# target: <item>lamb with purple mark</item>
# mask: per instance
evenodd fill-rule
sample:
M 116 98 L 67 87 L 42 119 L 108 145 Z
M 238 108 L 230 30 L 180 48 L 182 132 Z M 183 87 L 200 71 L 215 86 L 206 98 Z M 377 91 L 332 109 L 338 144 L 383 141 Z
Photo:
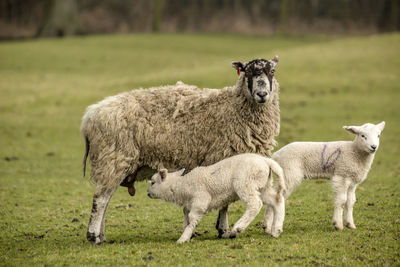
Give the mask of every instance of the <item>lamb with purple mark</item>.
M 303 180 L 309 178 L 330 178 L 334 194 L 334 211 L 332 223 L 336 229 L 341 230 L 345 226 L 351 229 L 356 229 L 353 218 L 353 206 L 356 200 L 355 191 L 358 185 L 366 179 L 379 145 L 379 137 L 385 125 L 383 121 L 376 125 L 369 123 L 359 126 L 343 126 L 344 129 L 356 135 L 354 141 L 320 142 L 295 142 L 285 146 L 273 154 L 272 158 L 283 168 L 286 188 L 284 196 L 286 200 L 290 195 Z M 273 219 L 273 213 L 271 209 L 267 207 L 264 219 L 263 226 L 266 233 L 270 233 Z

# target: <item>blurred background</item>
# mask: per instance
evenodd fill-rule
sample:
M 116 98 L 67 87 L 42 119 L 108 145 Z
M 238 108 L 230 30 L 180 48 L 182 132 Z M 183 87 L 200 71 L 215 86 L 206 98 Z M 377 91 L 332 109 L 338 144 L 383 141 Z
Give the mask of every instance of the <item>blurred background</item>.
M 223 32 L 261 35 L 279 33 L 284 34 L 303 33 L 346 34 L 367 34 L 394 31 L 400 29 L 399 10 L 399 0 L 304 0 L 300 1 L 288 0 L 129 0 L 0 0 L 0 38 L 5 39 L 44 36 L 59 36 L 89 34 L 144 32 Z

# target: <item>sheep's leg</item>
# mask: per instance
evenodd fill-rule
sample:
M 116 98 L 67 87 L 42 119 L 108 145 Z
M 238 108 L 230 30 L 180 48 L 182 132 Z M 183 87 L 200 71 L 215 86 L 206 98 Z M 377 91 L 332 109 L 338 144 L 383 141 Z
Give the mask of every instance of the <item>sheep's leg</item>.
M 353 218 L 353 207 L 356 201 L 355 191 L 357 186 L 358 185 L 351 185 L 348 190 L 347 193 L 347 200 L 344 209 L 344 225 L 349 228 L 352 229 L 356 229 Z
M 101 224 L 100 231 L 100 243 L 106 242 L 105 233 L 104 235 L 105 231 L 105 220 L 106 214 L 108 207 L 108 205 L 110 201 L 108 201 L 105 208 Z
M 219 210 L 219 213 L 216 225 L 216 229 L 218 230 L 218 237 L 221 238 L 224 233 L 228 232 L 229 228 L 228 219 L 228 205 Z
M 93 202 L 91 215 L 87 231 L 87 240 L 93 243 L 98 244 L 102 243 L 105 239 L 104 232 L 104 227 L 105 213 L 109 202 L 112 196 L 116 189 L 116 187 L 111 189 L 106 190 L 101 186 L 97 186 L 96 191 L 93 198 Z
M 273 224 L 271 234 L 272 237 L 277 238 L 283 231 L 283 225 L 285 214 L 285 199 L 282 197 L 280 200 L 280 201 L 275 202 L 273 206 L 272 204 L 274 216 L 273 217 Z
M 227 232 L 223 234 L 222 238 L 235 238 L 237 234 L 243 232 L 254 219 L 260 211 L 262 207 L 262 202 L 260 198 L 258 198 L 254 197 L 254 198 L 249 199 L 246 204 L 246 210 L 243 216 L 237 221 L 233 227 L 231 232 Z M 255 192 L 254 195 L 258 195 Z
M 333 216 L 332 223 L 337 230 L 342 230 L 343 228 L 343 210 L 347 200 L 347 191 L 349 187 L 350 183 L 340 176 L 336 176 L 332 177 L 332 186 L 334 193 L 334 212 Z
M 266 205 L 265 214 L 264 213 L 263 224 L 263 228 L 265 233 L 268 234 L 272 234 L 272 227 L 274 218 L 274 214 L 273 209 L 271 205 Z

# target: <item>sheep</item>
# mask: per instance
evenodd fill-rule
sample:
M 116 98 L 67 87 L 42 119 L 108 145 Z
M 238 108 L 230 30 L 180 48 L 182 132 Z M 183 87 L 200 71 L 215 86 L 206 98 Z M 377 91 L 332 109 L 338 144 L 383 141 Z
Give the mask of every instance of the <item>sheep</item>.
M 295 142 L 285 146 L 273 154 L 272 157 L 283 169 L 286 188 L 284 196 L 286 200 L 297 186 L 306 178 L 314 178 L 323 177 L 331 179 L 331 183 L 334 193 L 334 212 L 332 222 L 334 226 L 337 230 L 342 230 L 344 225 L 352 230 L 356 228 L 353 218 L 353 206 L 356 200 L 355 191 L 358 185 L 366 179 L 379 145 L 379 137 L 385 125 L 383 121 L 376 125 L 369 123 L 359 126 L 344 126 L 343 128 L 351 133 L 356 135 L 354 141 L 320 142 Z M 264 218 L 263 225 L 266 233 L 270 233 L 273 219 L 273 214 L 271 209 L 267 208 Z
M 87 239 L 91 242 L 99 244 L 105 241 L 104 230 L 105 215 L 109 201 L 119 185 L 127 186 L 130 194 L 135 195 L 134 181 L 145 177 L 137 174 L 148 167 L 152 169 L 167 168 L 174 171 L 183 166 L 189 171 L 197 166 L 210 165 L 230 156 L 248 152 L 269 156 L 276 143 L 274 138 L 279 134 L 280 124 L 279 97 L 279 85 L 273 75 L 279 58 L 275 56 L 272 60 L 258 59 L 246 63 L 236 62 L 232 63 L 239 76 L 235 86 L 219 89 L 201 89 L 181 83 L 174 85 L 135 90 L 110 97 L 88 107 L 82 119 L 81 130 L 86 146 L 83 164 L 85 173 L 86 160 L 89 156 L 91 164 L 91 179 L 96 185 L 87 233 Z M 217 227 L 220 235 L 228 230 L 227 206 L 220 211 Z
M 219 209 L 228 205 L 231 203 L 240 199 L 246 204 L 246 210 L 244 214 L 235 224 L 230 232 L 225 232 L 221 238 L 235 238 L 237 234 L 243 232 L 254 219 L 262 208 L 262 204 L 268 205 L 273 208 L 274 218 L 272 235 L 277 238 L 282 231 L 284 216 L 284 200 L 282 193 L 285 187 L 283 177 L 283 171 L 279 165 L 271 159 L 256 154 L 246 153 L 228 158 L 206 167 L 197 167 L 187 174 L 182 176 L 183 171 L 180 171 L 168 174 L 168 170 L 164 169 L 153 175 L 151 179 L 151 185 L 148 190 L 148 197 L 155 199 L 162 199 L 168 202 L 171 202 L 183 207 L 184 218 L 183 227 L 184 232 L 176 243 L 182 243 L 190 241 L 197 223 L 199 222 L 203 215 L 215 209 Z M 275 173 L 278 177 L 278 190 L 277 192 L 272 188 L 269 176 L 271 171 Z

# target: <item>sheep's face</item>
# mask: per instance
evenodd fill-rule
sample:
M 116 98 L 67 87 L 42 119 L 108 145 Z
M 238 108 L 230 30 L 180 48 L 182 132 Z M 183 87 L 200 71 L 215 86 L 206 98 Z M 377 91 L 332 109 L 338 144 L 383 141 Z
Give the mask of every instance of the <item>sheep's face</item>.
M 276 55 L 273 60 L 257 59 L 253 60 L 247 63 L 233 62 L 232 65 L 238 72 L 239 75 L 241 71 L 244 72 L 245 85 L 247 86 L 247 90 L 252 99 L 258 104 L 265 104 L 271 99 L 271 95 L 273 91 L 273 80 L 274 76 L 275 68 L 278 62 L 278 58 Z
M 356 137 L 354 141 L 359 149 L 368 153 L 375 153 L 379 146 L 379 141 L 380 135 L 385 126 L 385 122 L 383 121 L 380 123 L 375 125 L 370 123 L 367 123 L 361 126 L 344 126 L 343 128 L 352 133 L 356 135 Z
M 167 170 L 166 169 L 162 169 L 153 175 L 150 182 L 151 184 L 149 188 L 148 189 L 148 195 L 150 198 L 157 199 L 161 198 L 165 195 L 165 191 L 168 187 L 168 183 L 165 182 L 175 176 L 181 176 L 183 173 L 185 169 L 175 172 L 169 174 Z

